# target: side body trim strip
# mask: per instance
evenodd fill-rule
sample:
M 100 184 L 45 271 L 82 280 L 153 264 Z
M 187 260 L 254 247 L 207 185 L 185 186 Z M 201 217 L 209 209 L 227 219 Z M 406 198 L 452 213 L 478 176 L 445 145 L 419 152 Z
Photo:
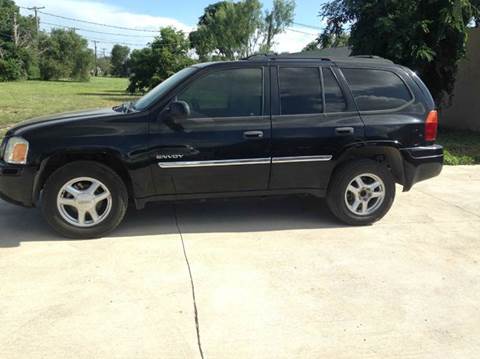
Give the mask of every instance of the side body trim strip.
M 272 163 L 274 164 L 291 163 L 312 162 L 320 162 L 329 161 L 334 157 L 330 155 L 321 155 L 319 156 L 307 156 L 285 157 L 276 157 L 272 158 Z
M 246 159 L 224 160 L 202 161 L 190 161 L 168 162 L 159 162 L 159 166 L 162 168 L 177 168 L 200 167 L 206 167 L 229 166 L 251 165 L 268 164 L 271 162 L 271 158 L 253 158 L 251 159 Z
M 233 166 L 249 165 L 272 164 L 294 163 L 311 162 L 319 162 L 330 161 L 333 156 L 329 155 L 322 155 L 320 156 L 309 156 L 287 157 L 261 158 L 244 159 L 224 160 L 202 161 L 188 161 L 166 162 L 159 162 L 158 165 L 162 168 L 183 168 L 206 167 Z

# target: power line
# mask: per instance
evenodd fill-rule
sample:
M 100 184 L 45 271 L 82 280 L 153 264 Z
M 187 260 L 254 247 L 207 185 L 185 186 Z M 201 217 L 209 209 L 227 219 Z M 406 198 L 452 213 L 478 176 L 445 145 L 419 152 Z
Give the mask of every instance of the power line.
M 299 30 L 298 30 L 291 28 L 286 28 L 287 31 L 289 31 L 302 34 L 306 35 L 317 36 L 317 34 L 315 34 Z
M 63 19 L 71 21 L 90 24 L 100 26 L 118 29 L 131 31 L 144 32 L 156 33 L 160 32 L 158 30 L 140 29 L 126 27 L 113 25 L 110 25 L 99 23 L 68 17 L 41 11 L 37 11 L 42 14 L 49 16 Z
M 129 43 L 113 41 L 104 41 L 106 40 L 88 38 L 84 37 L 91 42 L 92 42 L 96 41 L 97 43 L 108 44 L 117 44 L 131 46 L 140 47 L 144 47 L 148 44 L 142 43 L 144 44 L 134 43 Z
M 19 7 L 21 8 L 40 13 L 49 16 L 76 22 L 89 24 L 99 26 L 116 29 L 140 32 L 146 32 L 158 34 L 158 30 L 141 29 L 128 27 L 104 24 L 60 15 L 42 11 L 37 7 L 27 8 L 29 7 Z M 123 34 L 99 31 L 71 26 L 61 25 L 43 21 L 42 23 L 47 25 L 70 29 L 77 31 L 87 32 L 106 35 L 123 37 L 142 38 L 152 38 L 156 35 L 141 35 Z M 100 42 L 107 44 L 119 44 L 131 46 L 145 46 L 145 44 L 110 41 L 95 39 L 90 39 L 86 37 L 88 40 Z M 314 36 L 318 35 L 292 28 L 288 28 L 285 30 L 306 35 Z M 320 27 L 294 22 L 295 25 L 316 30 L 322 30 Z
M 293 22 L 293 24 L 299 26 L 312 29 L 317 30 L 322 30 L 324 29 L 318 26 L 315 26 L 301 23 L 297 22 Z
M 60 25 L 60 24 L 53 23 L 42 21 L 42 24 L 46 24 L 52 26 L 69 29 L 72 29 L 76 31 L 88 32 L 92 33 L 109 35 L 116 36 L 128 37 L 139 38 L 152 38 L 156 36 L 154 35 L 141 35 L 123 34 L 99 31 L 82 28 L 77 27 L 73 26 Z
M 29 7 L 25 8 L 31 11 L 34 11 L 34 15 L 36 26 L 36 30 L 38 36 L 38 34 L 40 25 L 39 22 L 38 12 L 42 12 L 39 10 L 44 9 L 46 8 L 44 7 L 40 7 L 35 6 L 31 7 Z
M 102 39 L 92 38 L 85 36 L 82 35 L 82 37 L 91 42 L 96 41 L 98 42 L 96 43 L 111 44 L 117 44 L 130 46 L 141 47 L 145 47 L 147 43 L 133 43 L 117 41 L 110 41 Z M 0 32 L 0 35 L 3 36 L 13 39 L 13 38 L 12 34 L 8 33 Z M 51 31 L 45 31 L 45 33 L 51 34 Z M 71 28 L 74 29 L 76 28 Z

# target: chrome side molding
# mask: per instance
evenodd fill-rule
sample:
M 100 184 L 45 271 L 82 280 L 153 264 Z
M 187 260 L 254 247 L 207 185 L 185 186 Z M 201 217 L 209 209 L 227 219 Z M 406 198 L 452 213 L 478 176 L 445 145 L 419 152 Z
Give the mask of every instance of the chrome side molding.
M 272 164 L 292 163 L 311 162 L 320 162 L 329 161 L 334 157 L 330 155 L 321 155 L 319 156 L 306 156 L 284 157 L 276 157 L 272 158 Z
M 201 167 L 206 167 L 229 166 L 254 165 L 265 164 L 270 164 L 271 160 L 270 158 L 254 158 L 250 159 L 246 159 L 224 160 L 200 161 L 190 161 L 168 162 L 159 162 L 159 166 L 162 168 L 178 168 Z
M 222 160 L 194 161 L 159 162 L 158 165 L 162 168 L 183 168 L 206 167 L 233 166 L 249 165 L 272 164 L 297 163 L 308 162 L 322 162 L 329 161 L 334 157 L 330 155 L 321 155 L 319 156 L 307 156 L 285 157 L 261 158 L 244 159 Z

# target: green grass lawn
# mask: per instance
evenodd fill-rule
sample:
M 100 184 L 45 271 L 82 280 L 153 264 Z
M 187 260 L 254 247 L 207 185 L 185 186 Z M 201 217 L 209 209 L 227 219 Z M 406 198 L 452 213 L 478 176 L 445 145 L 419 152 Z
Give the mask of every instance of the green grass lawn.
M 136 99 L 124 91 L 128 85 L 128 79 L 110 78 L 93 78 L 88 82 L 54 81 L 25 81 L 0 83 L 0 139 L 8 127 L 21 121 L 34 117 L 49 114 L 76 110 L 111 106 Z
M 480 164 L 480 133 L 471 131 L 460 131 L 442 130 L 439 134 L 437 142 L 445 147 L 445 164 L 450 165 L 469 165 Z
M 108 107 L 128 101 L 132 101 L 136 98 L 124 92 L 128 84 L 128 79 L 108 78 L 93 78 L 88 82 L 53 81 L 49 82 L 39 81 L 25 81 L 0 83 L 0 139 L 4 134 L 8 127 L 19 122 L 34 117 L 54 113 L 84 109 L 103 107 Z M 474 164 L 480 164 L 480 133 L 461 131 L 441 131 L 437 142 L 445 146 L 445 163 L 449 165 Z

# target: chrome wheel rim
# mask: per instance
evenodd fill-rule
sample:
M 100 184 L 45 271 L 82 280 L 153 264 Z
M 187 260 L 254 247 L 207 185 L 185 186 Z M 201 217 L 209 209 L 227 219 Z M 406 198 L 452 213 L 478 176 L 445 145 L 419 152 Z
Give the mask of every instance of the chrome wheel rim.
M 59 192 L 57 199 L 57 204 L 58 210 L 62 218 L 71 225 L 82 228 L 92 227 L 101 223 L 107 218 L 111 211 L 112 207 L 112 196 L 107 187 L 101 182 L 93 178 L 85 177 L 73 179 L 66 183 Z
M 380 177 L 370 173 L 365 173 L 354 178 L 349 184 L 345 192 L 345 202 L 349 211 L 358 216 L 369 216 L 380 208 L 385 199 L 386 192 L 384 183 Z

